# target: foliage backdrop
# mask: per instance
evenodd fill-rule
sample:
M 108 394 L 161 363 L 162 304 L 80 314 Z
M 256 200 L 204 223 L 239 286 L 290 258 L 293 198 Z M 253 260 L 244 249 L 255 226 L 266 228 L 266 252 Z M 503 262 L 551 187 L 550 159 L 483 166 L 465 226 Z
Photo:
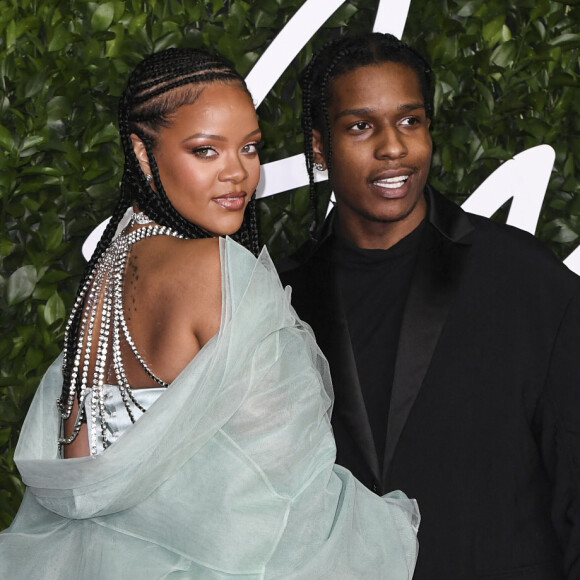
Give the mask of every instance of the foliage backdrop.
M 79 249 L 89 232 L 109 214 L 115 199 L 123 165 L 116 127 L 116 103 L 128 73 L 144 54 L 173 45 L 209 46 L 227 56 L 244 75 L 304 0 L 97 0 L 0 0 L 0 443 L 0 529 L 9 524 L 19 504 L 23 488 L 13 464 L 13 453 L 21 423 L 41 375 L 61 349 L 64 322 L 84 263 Z M 537 234 L 563 258 L 576 246 L 580 230 L 580 72 L 578 59 L 580 10 L 579 0 L 516 0 L 509 7 L 504 0 L 415 0 L 412 4 L 404 37 L 431 58 L 437 78 L 435 96 L 436 114 L 432 129 L 435 146 L 431 182 L 461 202 L 503 161 L 526 148 L 542 143 L 549 143 L 558 152 Z M 297 75 L 315 49 L 334 34 L 372 30 L 378 0 L 351 0 L 343 4 L 286 71 L 259 110 L 266 145 L 262 160 L 270 161 L 301 152 Z M 306 191 L 302 188 L 260 202 L 261 234 L 275 258 L 291 252 L 305 239 L 310 218 Z

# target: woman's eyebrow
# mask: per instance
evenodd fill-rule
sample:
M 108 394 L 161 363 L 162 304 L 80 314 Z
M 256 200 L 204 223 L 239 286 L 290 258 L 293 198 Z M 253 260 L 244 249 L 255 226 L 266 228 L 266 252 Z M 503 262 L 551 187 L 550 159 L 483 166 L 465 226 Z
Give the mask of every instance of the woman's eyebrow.
M 189 136 L 182 140 L 182 143 L 192 139 L 196 139 L 203 138 L 216 140 L 221 141 L 225 141 L 228 139 L 224 136 L 207 133 L 196 133 Z M 246 139 L 252 136 L 261 132 L 259 127 L 245 136 L 244 139 Z

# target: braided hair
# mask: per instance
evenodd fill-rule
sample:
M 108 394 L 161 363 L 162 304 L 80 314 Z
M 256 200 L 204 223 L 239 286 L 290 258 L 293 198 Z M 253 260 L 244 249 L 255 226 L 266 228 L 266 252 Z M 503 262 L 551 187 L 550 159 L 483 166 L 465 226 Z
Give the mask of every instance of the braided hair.
M 365 33 L 331 40 L 318 50 L 300 76 L 300 85 L 302 89 L 302 123 L 306 164 L 309 177 L 310 200 L 313 216 L 311 232 L 315 232 L 317 227 L 316 192 L 314 177 L 314 155 L 312 143 L 313 129 L 318 130 L 322 135 L 325 148 L 325 158 L 328 171 L 332 169 L 332 140 L 329 115 L 329 107 L 332 96 L 332 83 L 337 77 L 360 67 L 387 62 L 401 63 L 412 69 L 416 74 L 419 82 L 427 117 L 431 119 L 433 112 L 432 83 L 432 71 L 428 62 L 414 49 L 391 34 L 375 33 Z
M 100 258 L 114 238 L 117 228 L 128 208 L 134 203 L 153 220 L 159 224 L 170 228 L 187 238 L 206 238 L 212 235 L 180 214 L 171 203 L 163 187 L 154 154 L 157 134 L 160 129 L 171 125 L 170 117 L 180 106 L 195 103 L 205 84 L 217 82 L 226 84 L 235 83 L 247 90 L 243 77 L 223 58 L 200 49 L 184 48 L 170 48 L 148 56 L 131 73 L 120 101 L 119 114 L 119 130 L 125 160 L 119 198 L 111 218 L 86 268 L 77 292 L 76 301 L 81 302 L 84 288 Z M 65 387 L 70 382 L 83 308 L 75 307 L 66 327 L 63 366 L 63 391 L 59 400 L 59 406 L 65 406 L 68 394 Z M 255 192 L 246 209 L 241 227 L 232 237 L 255 255 L 259 254 Z M 144 142 L 156 192 L 151 186 L 142 170 L 133 148 L 131 134 L 135 134 Z M 77 380 L 77 392 L 80 396 L 80 385 Z

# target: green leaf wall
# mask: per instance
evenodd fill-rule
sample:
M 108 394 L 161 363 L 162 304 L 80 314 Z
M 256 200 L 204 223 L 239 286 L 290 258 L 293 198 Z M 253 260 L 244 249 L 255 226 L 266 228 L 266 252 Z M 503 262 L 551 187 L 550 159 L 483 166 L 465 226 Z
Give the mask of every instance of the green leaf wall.
M 299 0 L 115 0 L 110 2 L 73 0 L 0 0 L 0 328 L 0 529 L 10 523 L 24 491 L 13 463 L 13 453 L 22 420 L 40 377 L 61 348 L 63 327 L 84 262 L 79 249 L 89 232 L 108 215 L 114 203 L 123 165 L 116 128 L 116 105 L 127 74 L 143 55 L 172 45 L 209 46 L 227 56 L 245 75 L 303 2 Z M 514 0 L 509 8 L 504 0 L 428 0 L 413 0 L 404 37 L 430 57 L 436 73 L 436 114 L 432 128 L 435 145 L 431 182 L 461 203 L 502 161 L 531 146 L 547 142 L 558 154 L 536 234 L 564 258 L 577 244 L 580 231 L 580 94 L 579 82 L 580 3 L 545 0 Z M 266 142 L 262 160 L 270 161 L 301 152 L 297 75 L 317 46 L 345 29 L 356 32 L 372 29 L 378 0 L 353 0 L 344 3 L 289 67 L 258 110 Z M 306 238 L 310 218 L 307 191 L 303 188 L 260 201 L 261 234 L 275 258 L 289 254 Z M 329 189 L 322 184 L 320 204 L 323 208 Z

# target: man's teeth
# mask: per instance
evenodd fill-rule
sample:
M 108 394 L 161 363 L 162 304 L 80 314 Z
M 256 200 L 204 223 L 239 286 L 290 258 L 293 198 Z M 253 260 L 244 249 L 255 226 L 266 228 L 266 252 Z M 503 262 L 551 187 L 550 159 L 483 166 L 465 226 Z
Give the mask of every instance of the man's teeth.
M 400 176 L 389 178 L 378 180 L 374 182 L 377 186 L 386 188 L 390 188 L 394 189 L 402 186 L 407 180 L 409 176 L 408 175 L 404 176 Z

